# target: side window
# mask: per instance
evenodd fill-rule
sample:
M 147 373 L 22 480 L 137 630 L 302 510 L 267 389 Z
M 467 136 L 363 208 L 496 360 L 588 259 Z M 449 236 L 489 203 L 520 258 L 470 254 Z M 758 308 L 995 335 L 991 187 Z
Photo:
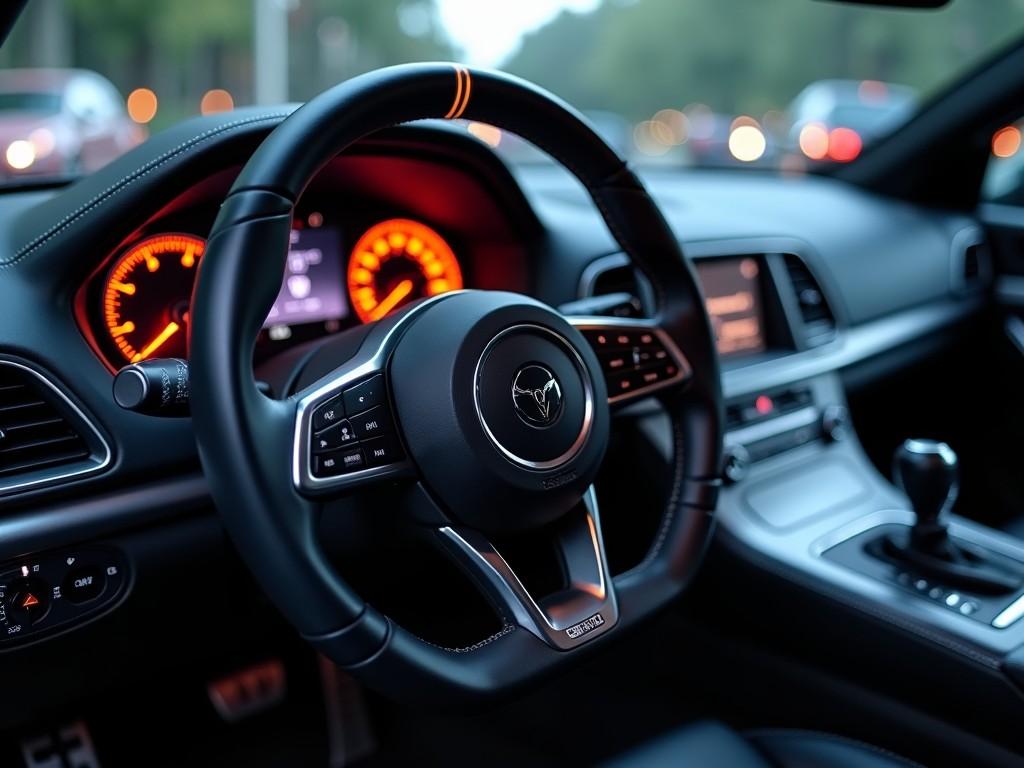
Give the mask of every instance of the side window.
M 982 188 L 982 196 L 984 200 L 1011 205 L 1024 206 L 1024 148 L 1022 148 L 1022 131 L 1024 131 L 1024 119 L 1014 124 L 1002 127 L 994 133 L 991 139 L 990 160 L 985 175 Z

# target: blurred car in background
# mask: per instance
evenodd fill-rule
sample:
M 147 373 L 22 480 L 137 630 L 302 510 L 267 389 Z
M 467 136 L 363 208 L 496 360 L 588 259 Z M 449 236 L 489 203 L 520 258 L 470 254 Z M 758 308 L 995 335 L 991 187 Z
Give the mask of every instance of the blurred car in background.
M 144 139 L 143 130 L 129 119 L 121 93 L 105 78 L 88 70 L 66 69 L 13 69 L 0 71 L 0 178 L 34 175 L 59 175 L 85 173 L 99 168 Z
M 916 90 L 907 86 L 872 80 L 825 79 L 813 82 L 804 88 L 787 109 L 792 121 L 788 139 L 790 148 L 813 160 L 831 160 L 837 162 L 849 162 L 856 158 L 865 144 L 888 133 L 898 127 L 913 113 L 917 100 Z

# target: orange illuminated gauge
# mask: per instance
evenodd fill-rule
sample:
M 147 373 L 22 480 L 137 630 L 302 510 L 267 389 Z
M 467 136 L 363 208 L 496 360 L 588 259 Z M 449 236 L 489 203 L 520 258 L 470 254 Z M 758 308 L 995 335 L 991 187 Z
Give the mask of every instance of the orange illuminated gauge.
M 357 242 L 350 257 L 347 273 L 348 290 L 355 312 L 364 323 L 379 320 L 395 309 L 416 299 L 461 289 L 463 282 L 460 266 L 450 246 L 437 232 L 421 223 L 406 219 L 390 219 L 371 227 Z
M 152 357 L 185 357 L 190 301 L 198 263 L 205 249 L 205 241 L 201 238 L 185 234 L 161 234 L 146 238 L 134 245 L 117 260 L 105 282 L 103 294 L 103 313 L 106 330 L 126 362 L 136 362 Z

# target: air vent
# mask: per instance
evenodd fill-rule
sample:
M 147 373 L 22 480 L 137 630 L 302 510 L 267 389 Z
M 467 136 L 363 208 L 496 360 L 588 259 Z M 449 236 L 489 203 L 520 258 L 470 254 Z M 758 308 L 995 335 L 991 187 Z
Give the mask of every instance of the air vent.
M 624 254 L 615 254 L 595 260 L 585 270 L 581 279 L 579 293 L 581 299 L 591 299 L 597 297 L 608 297 L 614 300 L 596 313 L 621 317 L 643 317 L 642 287 L 637 273 L 628 257 Z
M 981 272 L 982 268 L 981 264 L 982 256 L 981 252 L 983 245 L 979 243 L 970 245 L 965 249 L 962 273 L 965 284 L 971 284 L 977 281 L 981 278 Z
M 809 347 L 820 346 L 834 338 L 836 330 L 835 318 L 827 302 L 819 284 L 803 261 L 795 255 L 785 254 L 784 259 L 804 325 L 805 342 Z
M 42 376 L 26 366 L 7 360 L 0 360 L 0 493 L 38 484 L 95 470 L 107 464 L 110 450 L 77 409 Z

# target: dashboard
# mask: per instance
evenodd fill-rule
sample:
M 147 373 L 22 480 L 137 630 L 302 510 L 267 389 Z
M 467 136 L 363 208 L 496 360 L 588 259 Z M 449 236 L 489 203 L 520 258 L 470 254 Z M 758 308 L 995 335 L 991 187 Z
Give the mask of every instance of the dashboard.
M 349 157 L 338 160 L 322 172 L 297 207 L 280 292 L 268 315 L 253 355 L 257 364 L 299 344 L 380 319 L 414 301 L 469 287 L 523 286 L 528 278 L 521 245 L 515 242 L 500 203 L 482 192 L 473 178 L 458 171 L 407 158 Z M 96 266 L 75 293 L 77 324 L 94 352 L 109 370 L 154 357 L 187 358 L 191 294 L 206 247 L 206 237 L 237 168 L 228 168 L 201 179 L 97 259 Z M 451 177 L 440 207 L 415 193 L 418 177 Z M 497 252 L 502 260 L 496 265 L 491 255 Z M 388 181 L 401 177 L 401 186 Z
M 189 301 L 217 212 L 245 160 L 287 112 L 251 110 L 203 118 L 176 126 L 72 186 L 0 194 L 0 307 L 0 385 L 33 390 L 51 411 L 23 427 L 38 438 L 22 452 L 0 452 L 0 567 L 39 565 L 48 583 L 68 583 L 68 557 L 109 577 L 102 602 L 83 602 L 83 612 L 64 615 L 69 627 L 109 612 L 127 624 L 121 654 L 132 657 L 132 628 L 163 620 L 137 613 L 175 600 L 145 577 L 152 561 L 182 571 L 174 559 L 194 546 L 184 534 L 179 547 L 168 547 L 163 533 L 196 518 L 220 533 L 199 466 L 191 420 L 149 417 L 117 407 L 111 393 L 113 373 L 130 362 L 155 357 L 188 357 Z M 979 308 L 978 286 L 968 285 L 963 260 L 977 224 L 964 217 L 888 202 L 831 179 L 650 171 L 644 179 L 698 270 L 721 355 L 728 427 L 759 468 L 821 443 L 821 430 L 800 418 L 817 412 L 820 387 L 807 384 L 871 362 L 871 376 L 883 376 L 936 331 L 969 317 Z M 581 187 L 564 172 L 548 166 L 507 167 L 482 143 L 454 127 L 404 126 L 367 139 L 323 168 L 298 201 L 280 291 L 253 352 L 256 367 L 384 316 L 416 299 L 466 287 L 523 292 L 556 307 L 626 294 L 638 300 L 625 308 L 637 313 L 650 309 L 642 279 L 634 273 Z M 653 418 L 649 400 L 624 408 L 622 418 Z M 127 555 L 122 561 L 84 543 L 112 541 Z M 763 432 L 784 419 L 789 426 L 784 441 Z M 48 552 L 37 564 L 19 561 L 26 552 Z M 202 614 L 212 626 L 224 618 Z M 145 589 L 150 601 L 134 599 Z
M 257 360 L 286 347 L 295 340 L 306 340 L 345 329 L 355 323 L 376 321 L 411 302 L 465 287 L 462 265 L 446 238 L 422 221 L 405 218 L 387 218 L 354 237 L 315 208 L 294 221 L 281 289 L 267 317 L 256 352 Z M 188 358 L 187 344 L 191 297 L 197 272 L 207 244 L 204 236 L 187 232 L 154 232 L 135 240 L 109 256 L 92 280 L 84 286 L 83 316 L 98 353 L 112 369 L 154 357 Z

